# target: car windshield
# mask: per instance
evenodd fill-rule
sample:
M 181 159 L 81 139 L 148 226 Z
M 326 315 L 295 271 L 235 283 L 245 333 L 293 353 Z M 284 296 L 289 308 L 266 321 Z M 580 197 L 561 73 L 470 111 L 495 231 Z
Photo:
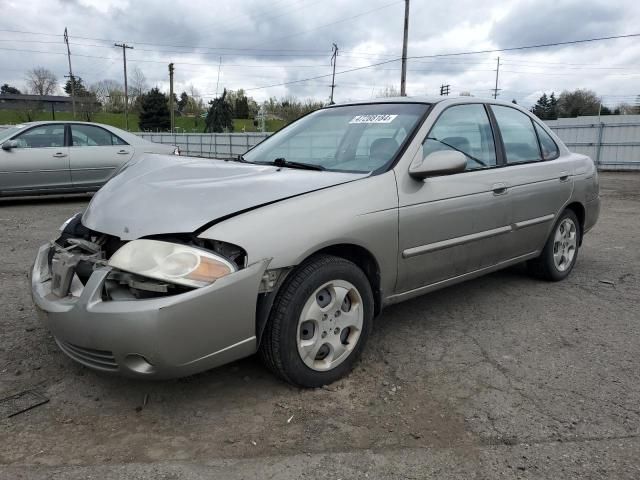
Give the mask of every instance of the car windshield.
M 9 129 L 0 129 L 0 142 L 5 140 L 9 138 L 24 128 L 25 128 L 25 125 L 16 125 L 16 126 L 8 128 Z
M 428 104 L 398 103 L 370 104 L 335 107 L 319 110 L 300 119 L 268 138 L 245 154 L 242 158 L 248 162 L 269 164 L 275 163 L 281 166 L 288 166 L 297 163 L 317 166 L 327 170 L 344 172 L 365 173 L 385 170 L 392 163 L 396 155 L 428 108 Z

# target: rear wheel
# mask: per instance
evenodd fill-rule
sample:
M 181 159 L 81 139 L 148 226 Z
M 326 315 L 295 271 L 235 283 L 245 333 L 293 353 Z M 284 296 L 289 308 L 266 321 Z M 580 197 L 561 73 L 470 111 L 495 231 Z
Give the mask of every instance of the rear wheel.
M 540 256 L 528 263 L 530 271 L 535 275 L 541 278 L 551 281 L 557 281 L 562 280 L 568 276 L 572 270 L 576 262 L 578 254 L 581 233 L 580 228 L 580 224 L 575 213 L 571 210 L 565 210 L 558 219 L 550 235 Z
M 356 265 L 346 259 L 320 254 L 306 262 L 289 277 L 277 295 L 260 347 L 260 354 L 263 360 L 272 371 L 285 380 L 296 385 L 306 387 L 318 387 L 332 382 L 347 374 L 352 368 L 363 348 L 371 328 L 373 316 L 373 294 L 367 277 Z

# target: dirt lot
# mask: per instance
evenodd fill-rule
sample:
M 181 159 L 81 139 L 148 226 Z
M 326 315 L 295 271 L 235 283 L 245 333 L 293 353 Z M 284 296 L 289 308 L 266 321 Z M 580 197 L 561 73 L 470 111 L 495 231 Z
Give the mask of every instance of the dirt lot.
M 576 269 L 568 280 L 554 285 L 530 279 L 519 267 L 450 288 L 387 309 L 378 320 L 363 359 L 352 375 L 327 389 L 299 390 L 277 381 L 253 358 L 183 380 L 156 383 L 133 381 L 96 374 L 67 360 L 39 322 L 30 302 L 27 272 L 38 246 L 49 238 L 62 221 L 85 206 L 87 198 L 0 201 L 0 285 L 0 398 L 37 387 L 51 402 L 13 417 L 0 419 L 0 478 L 92 478 L 103 479 L 130 478 L 411 478 L 640 478 L 640 174 L 602 174 L 603 208 L 599 225 L 586 237 Z

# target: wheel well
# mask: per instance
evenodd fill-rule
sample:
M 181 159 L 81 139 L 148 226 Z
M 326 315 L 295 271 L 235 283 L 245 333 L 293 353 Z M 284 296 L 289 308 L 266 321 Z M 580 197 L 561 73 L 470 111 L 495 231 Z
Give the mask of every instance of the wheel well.
M 366 249 L 360 246 L 351 244 L 339 244 L 327 247 L 314 253 L 314 254 L 325 254 L 332 255 L 343 258 L 352 262 L 358 266 L 363 271 L 367 277 L 371 286 L 374 297 L 374 315 L 378 315 L 381 310 L 382 301 L 380 287 L 380 270 L 377 262 L 374 256 Z
M 582 245 L 582 240 L 584 229 L 585 215 L 586 215 L 584 206 L 578 202 L 574 202 L 570 204 L 565 208 L 573 211 L 577 217 L 580 225 L 580 235 L 579 244 Z

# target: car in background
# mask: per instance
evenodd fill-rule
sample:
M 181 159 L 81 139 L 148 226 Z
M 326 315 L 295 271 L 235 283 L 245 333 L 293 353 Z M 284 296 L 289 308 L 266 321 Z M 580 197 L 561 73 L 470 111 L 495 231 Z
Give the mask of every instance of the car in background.
M 81 122 L 45 121 L 21 124 L 0 131 L 0 196 L 11 196 L 37 194 L 52 194 L 97 191 L 120 166 L 132 159 L 148 153 L 163 154 L 179 154 L 179 150 L 176 146 L 153 143 L 135 135 L 114 127 L 95 123 Z

